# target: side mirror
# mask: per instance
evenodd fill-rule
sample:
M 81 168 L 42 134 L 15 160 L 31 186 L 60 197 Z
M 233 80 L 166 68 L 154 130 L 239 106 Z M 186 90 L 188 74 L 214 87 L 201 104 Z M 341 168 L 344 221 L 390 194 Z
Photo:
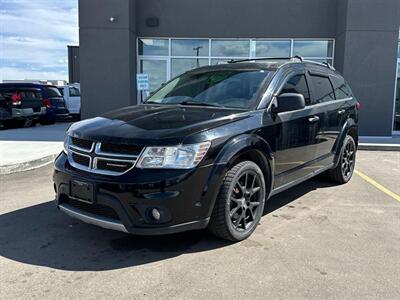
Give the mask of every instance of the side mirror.
M 277 97 L 276 98 L 276 106 L 274 103 L 272 106 L 272 113 L 276 114 L 278 113 L 292 111 L 302 109 L 305 107 L 305 100 L 303 95 L 302 94 L 294 93 L 284 93 Z

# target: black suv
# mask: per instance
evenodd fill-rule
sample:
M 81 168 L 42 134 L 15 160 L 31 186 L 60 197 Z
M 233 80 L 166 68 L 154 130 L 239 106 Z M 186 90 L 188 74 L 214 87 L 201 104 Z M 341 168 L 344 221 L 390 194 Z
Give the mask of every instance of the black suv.
M 334 181 L 341 184 L 350 181 L 354 168 L 358 137 L 357 122 L 359 105 L 342 76 L 328 65 L 293 59 L 234 61 L 227 64 L 203 67 L 185 73 L 171 80 L 150 96 L 144 104 L 122 108 L 99 117 L 75 123 L 68 130 L 64 150 L 55 161 L 54 186 L 57 195 L 56 200 L 59 209 L 71 216 L 102 227 L 137 234 L 164 234 L 208 227 L 211 232 L 222 238 L 237 241 L 247 238 L 255 229 L 263 213 L 265 201 L 276 194 L 323 172 L 327 172 Z

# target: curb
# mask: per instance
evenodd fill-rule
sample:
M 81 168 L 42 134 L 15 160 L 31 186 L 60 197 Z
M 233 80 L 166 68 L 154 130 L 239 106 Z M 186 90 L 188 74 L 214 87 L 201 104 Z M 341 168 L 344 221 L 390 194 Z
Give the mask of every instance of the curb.
M 53 162 L 58 155 L 58 153 L 50 155 L 37 159 L 25 162 L 15 164 L 0 166 L 0 175 L 8 175 L 13 173 L 22 172 L 42 167 L 47 165 Z
M 400 144 L 386 144 L 368 143 L 360 143 L 358 146 L 358 150 L 375 151 L 400 151 Z

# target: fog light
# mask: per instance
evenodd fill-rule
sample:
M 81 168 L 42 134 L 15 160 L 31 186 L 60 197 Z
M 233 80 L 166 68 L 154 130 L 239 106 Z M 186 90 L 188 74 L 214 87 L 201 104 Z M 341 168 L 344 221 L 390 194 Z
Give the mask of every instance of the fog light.
M 161 216 L 159 211 L 155 208 L 153 208 L 151 212 L 153 218 L 157 221 L 159 220 Z

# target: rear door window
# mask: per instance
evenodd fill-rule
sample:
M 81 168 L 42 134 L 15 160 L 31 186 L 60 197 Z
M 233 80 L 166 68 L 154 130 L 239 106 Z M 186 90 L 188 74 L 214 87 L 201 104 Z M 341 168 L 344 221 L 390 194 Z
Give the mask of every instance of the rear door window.
M 338 76 L 331 76 L 331 79 L 334 90 L 335 96 L 337 100 L 344 99 L 352 97 L 352 93 L 350 88 L 343 78 Z
M 329 78 L 324 76 L 317 75 L 311 74 L 311 80 L 313 84 L 313 94 L 314 102 L 317 103 L 322 103 L 330 101 L 335 100 L 335 96 L 334 92 L 333 87 Z
M 310 94 L 309 89 L 305 75 L 300 75 L 300 74 L 292 77 L 286 82 L 281 91 L 280 94 L 289 93 L 295 93 L 302 94 L 304 97 L 306 105 L 310 105 Z
M 62 96 L 60 92 L 56 87 L 48 87 L 48 86 L 43 89 L 45 89 L 47 93 L 49 98 L 62 97 Z

